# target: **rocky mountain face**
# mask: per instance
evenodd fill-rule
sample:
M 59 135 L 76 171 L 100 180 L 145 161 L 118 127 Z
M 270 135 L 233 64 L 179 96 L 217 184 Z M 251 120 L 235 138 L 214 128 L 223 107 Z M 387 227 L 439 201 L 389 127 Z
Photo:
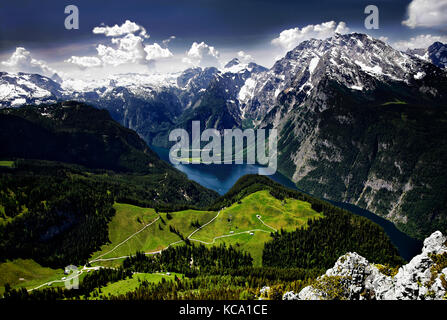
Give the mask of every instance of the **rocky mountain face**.
M 446 68 L 447 66 L 447 45 L 439 42 L 436 42 L 430 46 L 427 51 L 428 52 L 428 56 L 431 62 L 436 65 L 442 68 Z
M 210 81 L 207 88 L 202 89 L 202 93 L 197 99 L 194 105 L 183 113 L 177 122 L 178 126 L 183 128 L 190 129 L 192 121 L 198 120 L 206 128 L 214 128 L 218 130 L 229 129 L 236 127 L 243 127 L 251 123 L 244 123 L 245 118 L 238 98 L 242 87 L 254 75 L 265 72 L 267 69 L 254 63 L 243 64 L 236 58 L 230 61 L 223 69 L 214 74 L 214 79 Z
M 338 259 L 333 268 L 328 269 L 326 273 L 317 279 L 316 283 L 303 289 L 297 294 L 293 292 L 288 292 L 283 295 L 283 300 L 324 300 L 337 299 L 360 300 L 438 300 L 447 299 L 447 238 L 438 230 L 425 240 L 421 255 L 416 256 L 407 264 L 399 268 L 394 276 L 392 271 L 381 265 L 375 265 L 356 253 L 348 253 Z
M 121 75 L 112 76 L 107 79 L 95 81 L 66 81 L 63 85 L 66 90 L 71 92 L 71 99 L 84 102 L 101 109 L 106 109 L 111 114 L 112 118 L 121 124 L 137 132 L 147 143 L 152 144 L 157 140 L 160 135 L 160 131 L 164 128 L 170 128 L 174 124 L 177 117 L 182 113 L 183 107 L 180 100 L 180 90 L 177 88 L 176 81 L 178 74 L 164 75 L 123 74 Z
M 323 111 L 329 106 L 326 100 L 328 96 L 320 84 L 332 80 L 352 91 L 370 95 L 383 83 L 390 84 L 394 83 L 407 85 L 409 88 L 413 85 L 419 88 L 433 76 L 444 75 L 431 64 L 398 51 L 382 42 L 367 35 L 354 33 L 347 35 L 338 35 L 325 40 L 318 40 L 314 39 L 303 42 L 284 57 L 276 62 L 268 72 L 256 75 L 243 89 L 240 97 L 243 107 L 247 108 L 247 114 L 266 115 L 278 105 L 286 103 L 290 106 L 314 100 L 313 107 L 318 106 L 319 111 Z M 430 95 L 436 95 L 428 87 L 421 90 Z M 290 97 L 292 101 L 287 101 L 286 97 Z M 279 110 L 275 110 L 276 115 Z
M 447 66 L 447 45 L 440 42 L 436 42 L 427 48 L 413 49 L 407 49 L 407 53 L 430 62 L 439 67 L 445 69 Z
M 446 132 L 443 124 L 446 120 L 447 82 L 446 72 L 431 63 L 398 51 L 380 41 L 363 34 L 337 35 L 329 39 L 305 41 L 276 63 L 271 70 L 251 78 L 254 83 L 252 93 L 243 104 L 249 114 L 256 109 L 261 116 L 259 127 L 277 127 L 280 139 L 278 144 L 280 171 L 292 178 L 299 188 L 320 197 L 353 203 L 385 217 L 396 223 L 398 227 L 414 236 L 423 237 L 438 229 L 445 229 L 447 225 L 445 182 L 447 169 L 440 159 L 447 159 Z
M 174 126 L 176 118 L 182 113 L 182 106 L 175 89 L 167 88 L 164 90 L 155 90 L 152 88 L 146 88 L 145 92 L 133 92 L 130 88 L 118 86 L 108 90 L 99 98 L 93 98 L 86 94 L 82 100 L 96 107 L 108 110 L 114 120 L 131 129 L 136 131 L 144 140 L 151 144 L 157 144 L 157 140 L 161 140 L 160 135 L 163 130 Z
M 177 84 L 179 88 L 183 89 L 180 95 L 180 99 L 184 108 L 186 109 L 194 106 L 197 101 L 200 97 L 206 90 L 210 84 L 215 78 L 216 74 L 220 71 L 214 67 L 203 68 L 197 67 L 188 69 L 187 69 L 181 73 L 177 79 Z
M 61 88 L 60 84 L 49 78 L 36 74 L 26 74 L 24 73 L 12 74 L 4 72 L 0 72 L 0 107 L 20 106 L 26 104 L 30 104 L 53 103 L 68 96 L 68 93 Z

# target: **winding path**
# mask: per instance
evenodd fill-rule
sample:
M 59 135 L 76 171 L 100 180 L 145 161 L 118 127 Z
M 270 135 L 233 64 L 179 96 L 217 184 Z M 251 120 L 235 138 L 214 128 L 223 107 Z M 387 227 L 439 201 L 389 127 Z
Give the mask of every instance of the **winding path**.
M 212 242 L 206 242 L 201 240 L 195 239 L 189 239 L 192 241 L 198 242 L 209 245 L 214 244 L 217 239 L 234 236 L 242 234 L 256 232 L 256 231 L 260 232 L 271 233 L 271 232 L 265 230 L 259 229 L 252 229 L 254 230 L 243 231 L 238 233 L 228 234 L 220 236 L 215 237 Z
M 266 226 L 267 227 L 275 231 L 276 233 L 277 231 L 278 230 L 274 228 L 269 225 L 268 225 L 262 220 L 260 215 L 256 215 L 256 216 L 260 221 L 260 222 Z
M 125 243 L 132 238 L 143 231 L 148 227 L 160 219 L 159 215 L 155 220 L 148 224 L 143 227 L 143 228 L 131 235 L 123 241 L 114 247 L 114 248 L 107 252 L 90 261 L 89 260 L 89 264 L 99 261 L 104 261 L 103 259 L 99 259 L 102 257 L 108 254 L 113 251 L 120 246 Z
M 80 276 L 80 275 L 86 271 L 89 272 L 89 270 L 97 270 L 103 268 L 99 266 L 95 267 L 88 267 L 84 266 L 83 269 L 79 270 L 76 274 L 73 274 L 69 276 L 67 276 L 67 278 L 63 280 L 62 279 L 58 280 L 54 280 L 49 282 L 44 283 L 34 288 L 29 289 L 26 291 L 30 292 L 34 290 L 36 290 L 44 286 L 50 286 L 54 283 L 58 283 L 59 282 L 63 283 L 67 281 L 70 281 L 76 277 Z
M 208 242 L 192 238 L 193 235 L 217 219 L 220 214 L 225 208 L 220 209 L 217 214 L 217 215 L 205 224 L 201 226 L 192 232 L 187 238 L 192 241 L 197 242 L 208 245 L 214 244 L 216 240 L 223 238 L 230 237 L 242 234 L 260 232 L 270 233 L 271 232 L 261 229 L 254 229 L 246 231 L 218 236 L 213 238 L 212 242 Z M 100 255 L 96 258 L 88 262 L 89 264 L 97 262 L 110 261 L 125 259 L 131 256 L 124 256 L 108 258 L 101 258 L 112 252 L 117 248 L 125 243 L 140 233 L 160 219 L 160 217 L 158 217 L 138 231 L 134 233 L 121 242 L 110 250 Z M 61 282 L 65 282 L 70 280 L 86 271 L 89 272 L 89 270 L 97 270 L 105 267 L 100 266 L 91 267 L 84 265 L 82 269 L 75 275 L 64 280 L 55 280 L 42 284 L 37 287 L 28 290 L 28 292 L 38 289 L 44 286 L 49 286 L 55 283 Z M 145 252 L 146 255 L 151 255 L 158 254 L 172 246 L 179 243 L 184 242 L 184 240 L 179 240 L 168 244 L 165 248 L 155 251 L 149 252 Z M 268 225 L 262 220 L 260 215 L 256 215 L 257 218 L 262 224 L 276 232 L 276 229 Z

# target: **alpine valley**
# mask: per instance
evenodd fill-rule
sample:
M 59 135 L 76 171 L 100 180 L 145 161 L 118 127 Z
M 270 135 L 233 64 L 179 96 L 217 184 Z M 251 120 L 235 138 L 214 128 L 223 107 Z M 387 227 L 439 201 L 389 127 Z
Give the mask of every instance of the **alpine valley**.
M 117 300 L 220 299 L 445 299 L 447 290 L 447 240 L 447 95 L 446 46 L 438 41 L 428 48 L 399 51 L 382 41 L 361 33 L 337 34 L 329 38 L 305 40 L 268 68 L 234 58 L 223 67 L 196 67 L 172 74 L 119 74 L 96 80 L 50 78 L 37 74 L 0 72 L 0 294 L 7 300 L 100 299 Z M 224 194 L 205 188 L 160 158 L 152 149 L 170 147 L 169 132 L 177 127 L 191 131 L 191 122 L 198 120 L 203 128 L 225 129 L 236 128 L 278 129 L 278 170 L 296 185 L 293 190 L 264 176 L 244 175 Z M 405 261 L 382 226 L 331 203 L 348 203 L 368 210 L 392 222 L 403 232 L 424 242 L 421 254 Z M 79 290 L 70 290 L 65 287 L 71 279 L 70 268 L 75 268 L 80 281 Z
M 81 101 L 108 111 L 113 119 L 138 133 L 150 145 L 169 148 L 168 133 L 175 128 L 190 129 L 192 120 L 199 120 L 203 128 L 275 128 L 279 130 L 278 157 L 279 171 L 292 180 L 299 189 L 321 198 L 354 204 L 392 221 L 400 229 L 412 236 L 422 239 L 437 230 L 447 228 L 447 167 L 447 130 L 445 124 L 447 120 L 447 75 L 444 69 L 445 63 L 446 45 L 435 43 L 427 49 L 411 50 L 404 54 L 379 40 L 363 34 L 354 33 L 346 35 L 337 34 L 329 39 L 304 41 L 278 61 L 269 70 L 254 63 L 242 63 L 236 58 L 227 63 L 224 68 L 191 68 L 177 74 L 123 74 L 96 81 L 68 80 L 61 83 L 36 74 L 0 74 L 0 103 L 2 107 L 14 107 L 25 104 L 38 104 L 69 100 Z

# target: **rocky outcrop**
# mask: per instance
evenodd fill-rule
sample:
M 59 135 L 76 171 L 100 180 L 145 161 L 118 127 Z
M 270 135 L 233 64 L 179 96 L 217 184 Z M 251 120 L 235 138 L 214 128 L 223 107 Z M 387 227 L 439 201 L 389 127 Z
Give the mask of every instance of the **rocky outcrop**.
M 393 275 L 391 270 L 381 265 L 376 265 L 369 262 L 363 257 L 355 253 L 348 253 L 338 259 L 333 268 L 327 270 L 325 274 L 317 279 L 313 285 L 304 288 L 297 294 L 293 292 L 288 292 L 283 295 L 283 300 L 325 300 L 336 299 L 359 300 L 438 300 L 447 299 L 447 238 L 440 231 L 436 231 L 424 241 L 422 253 L 416 256 L 407 264 L 399 268 L 397 274 Z

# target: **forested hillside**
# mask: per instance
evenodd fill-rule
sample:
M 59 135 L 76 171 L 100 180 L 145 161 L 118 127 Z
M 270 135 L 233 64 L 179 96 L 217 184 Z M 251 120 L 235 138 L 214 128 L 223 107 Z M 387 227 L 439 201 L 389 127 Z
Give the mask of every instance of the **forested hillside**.
M 280 230 L 272 235 L 272 241 L 266 243 L 263 252 L 263 266 L 313 268 L 326 268 L 334 263 L 340 255 L 350 251 L 360 252 L 371 261 L 379 261 L 393 265 L 397 265 L 404 262 L 381 227 L 365 218 L 353 214 L 345 210 L 336 207 L 324 201 L 312 197 L 299 191 L 288 189 L 264 176 L 248 175 L 238 180 L 226 195 L 216 200 L 215 207 L 225 206 L 238 201 L 246 196 L 259 190 L 269 190 L 270 194 L 279 199 L 290 198 L 299 199 L 310 203 L 313 210 L 324 213 L 324 219 L 308 220 L 308 227 L 300 228 L 292 232 Z
M 55 267 L 62 267 L 71 263 L 80 264 L 85 263 L 87 258 L 103 244 L 108 241 L 108 223 L 114 214 L 113 204 L 116 201 L 154 207 L 163 204 L 164 207 L 183 205 L 190 203 L 199 205 L 211 202 L 214 194 L 208 190 L 201 193 L 196 185 L 178 175 L 172 173 L 144 175 L 126 174 L 118 174 L 112 171 L 98 170 L 90 170 L 81 166 L 38 160 L 16 160 L 13 168 L 0 168 L 0 259 L 32 258 L 44 265 Z M 189 199 L 185 199 L 181 190 L 191 195 Z
M 253 268 L 253 258 L 249 247 L 242 249 L 242 238 L 232 245 L 218 244 L 205 245 L 196 242 L 200 235 L 195 235 L 193 239 L 179 231 L 170 224 L 175 220 L 176 212 L 159 214 L 160 223 L 151 226 L 160 237 L 164 229 L 176 235 L 175 246 L 167 247 L 158 253 L 146 253 L 140 252 L 127 258 L 115 269 L 102 269 L 87 275 L 81 283 L 81 290 L 77 291 L 51 288 L 30 292 L 6 288 L 5 297 L 9 299 L 22 299 L 41 300 L 70 298 L 77 299 L 83 297 L 107 299 L 253 299 L 259 296 L 260 288 L 267 285 L 272 287 L 266 297 L 273 299 L 281 299 L 283 293 L 292 290 L 297 292 L 305 286 L 311 284 L 327 265 L 333 265 L 341 252 L 356 251 L 361 252 L 373 262 L 394 267 L 404 263 L 382 228 L 370 221 L 299 192 L 285 188 L 265 176 L 249 175 L 241 178 L 227 194 L 219 199 L 211 206 L 220 210 L 224 207 L 231 209 L 232 215 L 239 214 L 243 220 L 244 211 L 237 210 L 239 206 L 243 207 L 248 199 L 255 195 L 264 195 L 265 191 L 277 199 L 281 200 L 282 205 L 295 199 L 305 202 L 315 211 L 320 212 L 322 216 L 315 220 L 311 219 L 303 226 L 293 231 L 280 231 L 270 233 L 271 239 L 265 243 L 262 255 L 262 266 Z M 200 224 L 195 217 L 187 228 L 218 230 L 212 225 Z M 132 274 L 136 272 L 147 276 L 162 277 L 160 281 L 138 281 Z M 182 276 L 166 280 L 169 276 L 170 271 Z M 117 287 L 124 294 L 113 294 Z M 88 185 L 88 181 L 77 178 L 74 183 L 82 181 Z M 210 223 L 219 223 L 210 216 Z M 268 219 L 265 211 L 261 217 Z M 102 223 L 109 217 L 103 216 Z M 269 210 L 267 201 L 265 210 Z M 109 294 L 102 294 L 103 290 Z M 87 239 L 84 234 L 82 239 Z M 126 253 L 116 252 L 121 255 Z
M 123 127 L 111 119 L 107 112 L 74 102 L 66 102 L 61 104 L 25 107 L 16 109 L 1 109 L 0 114 L 0 159 L 2 163 L 0 169 L 0 259 L 32 258 L 44 265 L 55 267 L 84 263 L 90 254 L 108 241 L 108 223 L 114 214 L 113 205 L 115 201 L 153 207 L 161 206 L 166 207 L 181 205 L 202 206 L 211 204 L 218 194 L 188 179 L 185 175 L 160 159 L 135 132 Z

